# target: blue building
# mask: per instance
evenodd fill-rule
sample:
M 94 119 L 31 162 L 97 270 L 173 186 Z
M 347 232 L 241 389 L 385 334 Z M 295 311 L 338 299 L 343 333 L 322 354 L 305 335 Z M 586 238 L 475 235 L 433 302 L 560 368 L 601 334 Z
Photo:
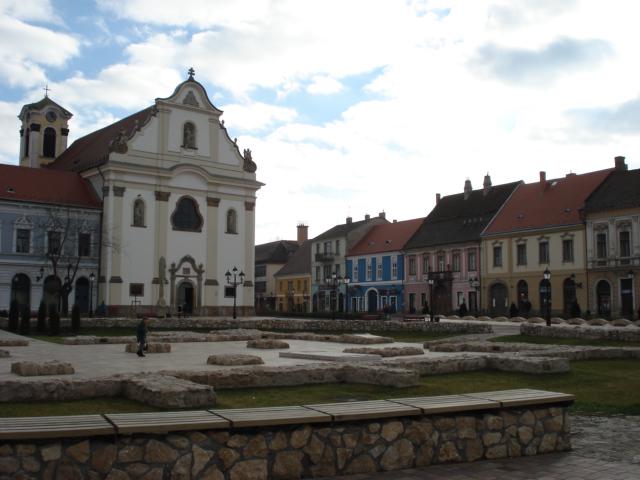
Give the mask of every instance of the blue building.
M 353 247 L 347 253 L 346 265 L 347 275 L 352 279 L 348 293 L 349 311 L 355 312 L 404 311 L 404 257 L 402 251 L 404 245 L 418 229 L 424 219 L 420 218 L 400 222 L 396 222 L 378 225 L 374 227 Z

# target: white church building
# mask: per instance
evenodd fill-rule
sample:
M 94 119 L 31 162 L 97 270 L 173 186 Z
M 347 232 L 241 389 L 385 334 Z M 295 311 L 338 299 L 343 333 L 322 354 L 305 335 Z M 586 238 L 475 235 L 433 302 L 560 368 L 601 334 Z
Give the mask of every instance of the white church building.
M 203 86 L 193 78 L 194 72 L 190 68 L 188 79 L 179 85 L 169 97 L 156 99 L 154 104 L 115 123 L 85 136 L 66 146 L 70 113 L 51 100 L 25 106 L 20 115 L 22 122 L 20 166 L 75 172 L 91 184 L 102 204 L 101 233 L 95 305 L 105 307 L 110 315 L 129 314 L 132 310 L 145 314 L 163 314 L 230 315 L 234 300 L 234 288 L 228 285 L 225 275 L 235 267 L 244 273 L 244 284 L 235 289 L 239 315 L 253 313 L 254 285 L 255 204 L 257 190 L 263 185 L 256 180 L 256 167 L 249 150 L 240 151 L 235 140 L 230 138 L 221 118 L 222 112 L 212 104 Z

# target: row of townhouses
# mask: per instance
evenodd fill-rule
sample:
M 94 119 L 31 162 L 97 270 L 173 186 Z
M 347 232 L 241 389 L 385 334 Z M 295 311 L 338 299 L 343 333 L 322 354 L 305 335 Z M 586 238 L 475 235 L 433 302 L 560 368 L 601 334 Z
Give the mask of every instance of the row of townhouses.
M 550 179 L 541 171 L 539 181 L 531 183 L 515 182 L 493 186 L 489 175 L 485 176 L 481 189 L 473 189 L 471 181 L 466 179 L 462 193 L 442 197 L 437 193 L 435 207 L 425 218 L 388 222 L 384 213 L 358 221 L 350 219 L 307 241 L 307 227 L 301 224 L 297 241 L 280 241 L 256 247 L 256 270 L 265 273 L 256 288 L 256 311 L 309 312 L 432 312 L 448 314 L 465 310 L 472 314 L 507 315 L 515 310 L 522 315 L 554 315 L 573 316 L 578 313 L 610 317 L 638 317 L 640 289 L 640 169 L 628 170 L 624 157 L 616 157 L 613 168 L 581 174 L 571 173 L 562 178 Z

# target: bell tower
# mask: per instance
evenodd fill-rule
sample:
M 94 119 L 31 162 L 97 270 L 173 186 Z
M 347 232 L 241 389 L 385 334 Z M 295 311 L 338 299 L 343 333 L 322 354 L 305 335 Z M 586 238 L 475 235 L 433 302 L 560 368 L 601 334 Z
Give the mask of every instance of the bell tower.
M 18 117 L 21 121 L 20 138 L 20 156 L 19 160 L 20 166 L 33 167 L 41 167 L 50 163 L 67 148 L 68 134 L 68 120 L 74 115 L 48 97 L 48 87 L 46 87 L 44 97 L 40 101 L 23 106 Z

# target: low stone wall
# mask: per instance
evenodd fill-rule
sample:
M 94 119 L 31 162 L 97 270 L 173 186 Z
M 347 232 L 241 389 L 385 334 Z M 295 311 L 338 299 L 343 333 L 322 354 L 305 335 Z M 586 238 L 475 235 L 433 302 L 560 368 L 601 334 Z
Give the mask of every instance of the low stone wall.
M 47 362 L 37 363 L 39 362 L 26 361 L 14 362 L 11 366 L 11 373 L 12 373 L 22 376 L 37 376 L 60 375 L 67 375 L 74 374 L 75 370 L 70 363 L 53 360 Z
M 325 424 L 267 427 L 245 429 L 189 431 L 178 434 L 158 435 L 137 434 L 130 436 L 80 438 L 39 441 L 0 441 L 0 477 L 42 479 L 104 478 L 128 480 L 144 479 L 183 478 L 223 480 L 270 479 L 294 479 L 352 474 L 363 474 L 439 464 L 525 456 L 570 450 L 570 422 L 565 404 L 454 414 L 428 415 L 379 420 L 367 420 Z
M 640 329 L 634 326 L 628 327 L 606 327 L 582 326 L 552 326 L 548 327 L 544 325 L 521 324 L 519 332 L 523 335 L 527 335 L 544 336 L 558 338 L 599 339 L 632 342 L 640 342 Z

